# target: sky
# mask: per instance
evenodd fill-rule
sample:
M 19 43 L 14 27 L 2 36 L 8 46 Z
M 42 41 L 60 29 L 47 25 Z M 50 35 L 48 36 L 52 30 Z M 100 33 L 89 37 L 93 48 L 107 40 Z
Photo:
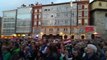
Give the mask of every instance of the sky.
M 29 5 L 29 4 L 34 4 L 38 2 L 42 4 L 48 4 L 52 2 L 54 2 L 54 3 L 68 2 L 71 1 L 71 0 L 0 0 L 0 16 L 4 15 L 2 14 L 2 11 L 5 11 L 5 10 L 13 10 L 13 9 L 16 9 L 17 7 L 20 7 L 22 4 Z M 72 0 L 73 1 L 73 0 Z M 92 1 L 92 0 L 91 1 Z

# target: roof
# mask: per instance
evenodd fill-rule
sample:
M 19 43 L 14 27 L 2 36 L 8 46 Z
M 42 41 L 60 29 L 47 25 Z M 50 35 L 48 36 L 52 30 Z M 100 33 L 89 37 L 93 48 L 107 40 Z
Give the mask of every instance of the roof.
M 70 4 L 70 2 L 58 3 L 54 3 L 52 2 L 51 4 L 41 5 L 44 6 L 50 6 L 61 5 L 66 4 Z
M 6 10 L 2 12 L 5 12 L 16 11 L 18 9 L 15 9 L 11 10 Z

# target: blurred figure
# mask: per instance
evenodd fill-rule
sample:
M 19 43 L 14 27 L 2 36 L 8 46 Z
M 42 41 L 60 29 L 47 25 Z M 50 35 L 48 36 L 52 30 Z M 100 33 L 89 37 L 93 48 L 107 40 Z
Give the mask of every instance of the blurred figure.
M 3 60 L 2 51 L 2 42 L 0 38 L 0 60 Z
M 87 53 L 83 55 L 83 60 L 99 60 L 99 56 L 97 54 L 97 47 L 96 46 L 92 44 L 88 44 L 86 48 L 85 47 L 86 52 Z
M 45 59 L 43 60 L 60 60 L 60 55 L 57 50 L 57 47 L 54 45 L 50 45 L 52 46 L 48 46 L 46 52 L 47 53 Z
M 3 60 L 11 60 L 11 55 L 9 47 L 5 44 L 3 44 L 2 49 Z
M 106 59 L 107 60 L 107 50 L 105 53 Z
M 79 54 L 78 49 L 77 51 L 76 49 L 72 51 L 72 60 L 82 60 L 82 58 Z

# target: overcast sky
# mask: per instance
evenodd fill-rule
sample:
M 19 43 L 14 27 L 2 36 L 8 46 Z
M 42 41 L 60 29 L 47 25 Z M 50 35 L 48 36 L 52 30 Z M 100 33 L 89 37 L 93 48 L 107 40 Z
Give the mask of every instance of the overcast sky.
M 44 4 L 46 4 L 52 2 L 57 3 L 64 2 L 68 2 L 72 0 L 0 0 L 0 16 L 2 16 L 2 11 L 8 10 L 12 10 L 15 9 L 23 4 L 27 4 L 26 5 L 34 3 L 32 4 L 35 4 L 37 2 Z M 93 0 L 91 0 L 91 1 L 92 1 Z

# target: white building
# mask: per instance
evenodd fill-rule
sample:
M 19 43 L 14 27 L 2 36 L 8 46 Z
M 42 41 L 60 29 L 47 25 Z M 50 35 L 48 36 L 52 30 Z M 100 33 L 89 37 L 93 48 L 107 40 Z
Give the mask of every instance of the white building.
M 66 2 L 68 3 L 61 3 L 53 4 L 55 3 L 44 5 L 42 7 L 42 31 L 40 32 L 43 32 L 45 34 L 60 34 L 61 33 L 66 34 L 70 34 L 71 25 L 72 25 L 71 10 L 70 2 Z
M 0 34 L 7 36 L 11 35 L 15 33 L 15 28 L 16 16 L 16 10 L 10 10 L 6 11 L 3 11 L 2 26 L 1 30 L 2 28 L 1 32 L 3 32 Z
M 29 6 L 25 7 L 27 6 L 23 7 L 17 8 L 17 15 L 16 28 L 16 34 L 20 34 L 19 35 L 23 34 L 27 34 L 27 35 L 31 33 L 32 29 L 32 7 Z

